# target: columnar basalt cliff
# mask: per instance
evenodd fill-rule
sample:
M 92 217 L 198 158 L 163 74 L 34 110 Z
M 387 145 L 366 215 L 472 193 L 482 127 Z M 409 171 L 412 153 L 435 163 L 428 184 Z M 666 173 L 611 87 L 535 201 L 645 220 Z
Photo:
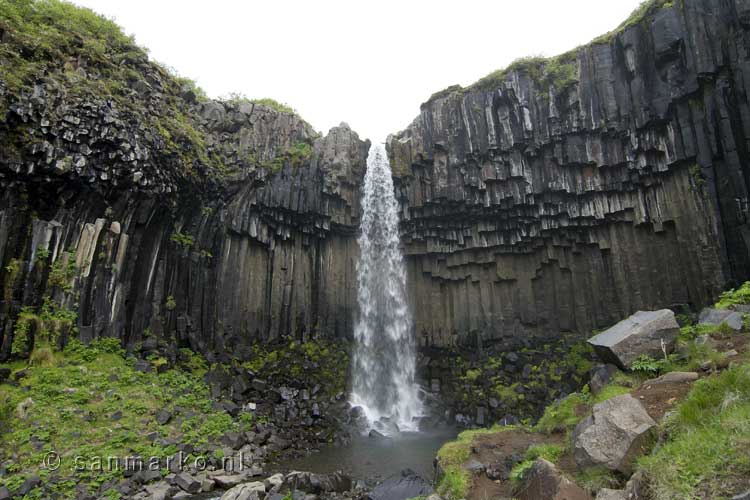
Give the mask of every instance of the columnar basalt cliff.
M 611 324 L 635 310 L 682 304 L 700 306 L 710 301 L 724 285 L 750 276 L 750 227 L 747 222 L 750 185 L 750 104 L 750 4 L 742 0 L 682 0 L 668 3 L 656 1 L 619 30 L 555 59 L 525 59 L 466 88 L 452 87 L 430 98 L 409 128 L 389 138 L 388 146 L 402 208 L 402 238 L 407 257 L 417 331 L 425 345 L 503 341 L 509 344 L 530 335 L 554 335 L 561 331 L 584 332 Z
M 56 59 L 44 53 L 45 71 L 15 82 L 11 73 L 0 75 L 0 108 L 5 116 L 0 125 L 0 258 L 3 295 L 0 310 L 0 359 L 29 347 L 16 341 L 13 333 L 24 310 L 41 321 L 56 321 L 63 336 L 75 326 L 83 339 L 112 335 L 132 346 L 149 334 L 206 352 L 228 352 L 241 358 L 250 343 L 287 337 L 350 336 L 356 304 L 356 234 L 359 218 L 359 185 L 363 177 L 369 144 L 343 124 L 322 137 L 291 111 L 271 102 L 238 100 L 220 102 L 197 98 L 195 89 L 148 61 L 142 51 L 125 40 L 106 40 L 107 62 L 95 66 L 78 44 L 63 45 Z M 3 63 L 13 64 L 13 48 L 24 44 L 24 31 L 5 20 Z M 68 309 L 78 315 L 72 323 L 62 313 Z

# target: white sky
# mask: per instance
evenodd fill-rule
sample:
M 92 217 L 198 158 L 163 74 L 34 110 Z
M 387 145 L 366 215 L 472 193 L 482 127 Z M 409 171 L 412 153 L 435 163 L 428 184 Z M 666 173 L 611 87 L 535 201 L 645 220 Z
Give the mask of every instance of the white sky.
M 149 49 L 152 58 L 197 81 L 211 97 L 220 97 L 236 91 L 252 98 L 268 96 L 294 107 L 304 119 L 323 132 L 345 120 L 362 137 L 383 141 L 388 134 L 405 128 L 419 112 L 419 105 L 433 93 L 455 83 L 466 85 L 524 55 L 554 55 L 576 47 L 618 26 L 637 6 L 640 0 L 380 0 L 369 2 L 350 0 L 333 1 L 287 0 L 242 1 L 214 0 L 73 0 L 117 21 L 139 44 Z

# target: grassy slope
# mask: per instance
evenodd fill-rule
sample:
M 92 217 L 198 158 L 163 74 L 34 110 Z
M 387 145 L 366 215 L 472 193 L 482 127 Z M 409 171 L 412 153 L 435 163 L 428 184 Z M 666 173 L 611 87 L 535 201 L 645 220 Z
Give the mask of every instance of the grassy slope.
M 221 151 L 210 145 L 206 132 L 193 116 L 192 99 L 201 102 L 207 100 L 206 94 L 191 80 L 177 76 L 174 72 L 148 59 L 147 51 L 140 47 L 113 22 L 88 9 L 60 0 L 0 0 L 0 33 L 4 39 L 0 46 L 0 116 L 5 116 L 19 94 L 33 91 L 35 85 L 43 81 L 50 88 L 60 88 L 65 102 L 70 103 L 78 99 L 109 102 L 120 118 L 142 129 L 150 148 L 176 160 L 172 165 L 180 176 L 193 180 L 204 178 L 220 178 L 229 172 L 223 162 Z M 234 94 L 227 100 L 230 106 L 245 101 L 263 105 L 279 112 L 296 114 L 292 108 L 269 98 L 251 100 Z
M 746 358 L 742 363 L 697 382 L 685 400 L 678 405 L 674 416 L 662 422 L 662 429 L 668 438 L 639 462 L 639 467 L 646 474 L 655 500 L 673 500 L 689 498 L 715 498 L 725 491 L 743 491 L 750 487 L 750 383 L 750 362 Z M 680 342 L 684 356 L 675 355 L 666 360 L 641 360 L 641 369 L 632 373 L 617 375 L 614 380 L 595 396 L 589 394 L 588 387 L 548 406 L 537 424 L 527 430 L 547 434 L 568 433 L 589 413 L 594 404 L 631 391 L 648 378 L 672 371 L 697 369 L 705 363 L 717 363 L 723 356 L 708 345 L 696 346 L 692 340 L 699 334 L 708 334 L 720 339 L 727 335 L 726 328 L 689 325 L 682 329 Z M 447 443 L 438 453 L 438 459 L 443 471 L 437 490 L 451 500 L 465 498 L 471 486 L 471 474 L 461 467 L 469 459 L 474 438 L 483 434 L 508 431 L 508 426 L 464 431 L 455 442 Z M 514 467 L 510 478 L 517 484 L 522 481 L 523 474 L 539 455 L 555 463 L 566 451 L 553 444 L 532 446 L 527 450 L 523 460 Z M 595 491 L 602 487 L 617 487 L 622 480 L 603 468 L 580 472 L 575 479 L 582 487 Z M 750 282 L 741 287 L 724 293 L 717 304 L 717 309 L 750 302 Z
M 31 354 L 32 365 L 20 360 L 8 365 L 15 373 L 25 373 L 17 385 L 0 384 L 0 463 L 10 461 L 9 475 L 0 478 L 0 483 L 13 492 L 30 473 L 38 474 L 64 497 L 70 496 L 79 479 L 93 491 L 110 480 L 122 478 L 122 471 L 99 470 L 73 471 L 73 457 L 118 456 L 166 457 L 176 452 L 176 446 L 160 446 L 148 438 L 148 433 L 157 432 L 160 437 L 192 445 L 198 450 L 194 455 L 209 456 L 222 447 L 216 442 L 225 432 L 248 430 L 256 423 L 269 421 L 268 416 L 243 412 L 236 420 L 222 410 L 213 409 L 209 389 L 203 378 L 207 368 L 205 360 L 186 349 L 181 349 L 179 365 L 162 373 L 143 373 L 134 369 L 135 358 L 126 356 L 115 339 L 102 339 L 86 347 L 74 341 L 62 352 L 54 352 L 43 346 Z M 322 387 L 319 398 L 327 398 L 344 389 L 348 360 L 342 347 L 324 343 L 291 343 L 272 350 L 258 348 L 253 359 L 245 364 L 262 378 L 276 380 L 296 386 L 301 382 Z M 62 466 L 57 474 L 39 467 L 49 450 L 61 454 Z M 164 426 L 156 423 L 155 414 L 162 409 L 170 410 L 176 416 Z M 154 368 L 165 363 L 164 358 L 152 357 L 151 362 Z M 29 497 L 36 498 L 43 493 L 38 488 Z M 115 412 L 121 412 L 121 418 L 113 419 Z M 29 400 L 28 409 L 20 410 Z
M 147 439 L 146 434 L 157 431 L 160 437 L 182 437 L 182 441 L 199 445 L 241 425 L 224 412 L 212 410 L 207 385 L 201 380 L 206 368 L 201 359 L 193 355 L 188 356 L 189 361 L 180 369 L 172 369 L 160 374 L 138 372 L 133 367 L 134 358 L 125 358 L 117 340 L 105 339 L 85 347 L 74 341 L 63 352 L 45 356 L 32 356 L 41 366 L 28 366 L 19 361 L 10 366 L 15 371 L 23 370 L 26 374 L 16 386 L 0 384 L 0 451 L 0 459 L 12 461 L 8 476 L 0 481 L 12 491 L 32 472 L 58 485 L 52 488 L 64 496 L 71 493 L 77 478 L 94 489 L 108 480 L 123 477 L 120 471 L 73 471 L 73 457 L 115 456 L 120 457 L 133 455 L 166 457 L 176 452 L 175 446 L 162 447 Z M 175 406 L 183 407 L 183 412 L 194 412 L 195 416 L 179 424 L 175 421 L 162 426 L 153 417 L 158 410 Z M 50 450 L 61 455 L 62 466 L 57 474 L 41 468 L 42 460 Z M 112 418 L 116 412 L 122 412 L 119 420 Z M 157 359 L 152 362 L 157 365 L 163 361 Z

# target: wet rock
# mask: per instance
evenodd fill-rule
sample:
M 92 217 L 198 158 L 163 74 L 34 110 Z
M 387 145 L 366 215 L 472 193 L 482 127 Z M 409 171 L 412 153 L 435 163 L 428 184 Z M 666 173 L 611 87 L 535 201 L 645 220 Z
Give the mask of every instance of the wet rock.
M 292 491 L 297 490 L 312 494 L 319 494 L 323 492 L 344 492 L 350 490 L 352 486 L 352 481 L 348 476 L 340 472 L 329 474 L 317 474 L 306 472 L 293 471 L 285 477 L 280 487 L 281 491 Z
M 579 468 L 602 466 L 625 473 L 629 473 L 635 459 L 647 451 L 657 425 L 639 401 L 628 393 L 605 401 L 594 406 L 592 415 L 583 420 L 575 429 L 571 437 L 574 458 Z
M 591 500 L 591 496 L 584 490 L 563 476 L 556 468 L 553 464 L 539 457 L 526 474 L 524 478 L 523 484 L 516 496 L 520 500 Z
M 657 359 L 664 356 L 664 350 L 667 354 L 672 352 L 679 332 L 679 327 L 671 310 L 665 309 L 655 311 L 639 311 L 610 328 L 588 340 L 603 361 L 614 364 L 626 370 L 634 360 L 640 356 L 646 355 Z
M 0 486 L 0 500 L 10 500 L 11 496 L 9 490 L 4 486 Z
M 389 437 L 383 434 L 377 430 L 375 429 L 371 429 L 368 434 L 369 439 L 380 440 L 385 440 L 390 439 Z
M 410 469 L 404 469 L 398 474 L 391 476 L 376 486 L 367 496 L 367 500 L 404 500 L 416 497 L 425 496 L 432 493 L 432 488 L 430 483 Z

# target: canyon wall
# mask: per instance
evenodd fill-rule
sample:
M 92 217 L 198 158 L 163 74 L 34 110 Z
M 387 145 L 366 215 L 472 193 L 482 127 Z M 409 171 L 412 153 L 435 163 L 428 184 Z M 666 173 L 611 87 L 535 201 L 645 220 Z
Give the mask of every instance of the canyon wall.
M 74 51 L 48 67 L 46 74 L 12 90 L 10 74 L 0 76 L 3 119 L 0 125 L 0 281 L 3 293 L 0 309 L 0 360 L 29 348 L 34 335 L 55 330 L 57 343 L 74 334 L 85 340 L 96 337 L 118 337 L 131 347 L 149 336 L 179 346 L 245 358 L 254 341 L 350 336 L 356 305 L 356 233 L 359 221 L 359 185 L 364 175 L 368 145 L 344 124 L 321 136 L 293 112 L 272 102 L 237 99 L 227 103 L 200 99 L 192 89 L 147 60 L 141 50 L 130 46 L 127 51 L 114 48 L 107 60 L 121 61 L 107 73 Z M 23 318 L 32 318 L 28 341 L 13 343 Z M 21 40 L 23 33 L 6 30 L 5 43 Z M 120 79 L 123 65 L 130 69 L 126 80 Z
M 747 222 L 750 185 L 750 4 L 743 0 L 684 0 L 666 3 L 657 1 L 621 29 L 553 60 L 523 60 L 466 88 L 452 87 L 431 97 L 409 128 L 388 138 L 388 148 L 402 210 L 401 230 L 409 271 L 411 297 L 420 343 L 433 346 L 495 342 L 510 346 L 525 338 L 554 336 L 565 331 L 584 333 L 613 323 L 636 310 L 685 304 L 695 308 L 711 302 L 722 288 L 750 277 L 750 227 Z

